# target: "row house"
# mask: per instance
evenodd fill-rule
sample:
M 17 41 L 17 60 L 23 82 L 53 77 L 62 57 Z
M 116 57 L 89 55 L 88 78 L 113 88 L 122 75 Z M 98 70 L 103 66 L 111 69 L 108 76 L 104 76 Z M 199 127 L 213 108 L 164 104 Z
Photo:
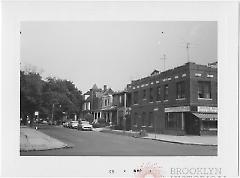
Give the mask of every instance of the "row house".
M 114 119 L 116 114 L 115 110 L 115 107 L 113 105 L 113 93 L 114 93 L 112 89 L 111 88 L 107 88 L 107 85 L 104 85 L 104 89 L 101 96 L 100 103 L 100 107 L 99 109 L 101 110 L 103 118 L 107 124 L 112 125 L 114 121 L 113 122 L 113 117 Z
M 149 76 L 138 80 L 132 81 L 130 85 L 129 84 L 132 105 L 131 106 L 131 130 L 137 130 L 144 129 L 151 132 L 180 135 L 184 135 L 188 134 L 192 135 L 217 134 L 217 66 L 207 65 L 209 66 L 194 64 L 196 63 L 189 62 L 182 66 L 169 70 L 160 73 L 160 72 L 156 70 Z
M 122 91 L 116 92 L 113 94 L 113 105 L 115 106 L 116 114 L 116 120 L 114 117 L 115 122 L 112 124 L 116 126 L 116 129 L 125 130 L 130 130 L 131 128 L 131 114 L 130 116 L 131 108 L 131 93 L 130 93 L 126 90 Z
M 95 83 L 92 88 L 87 92 L 84 95 L 84 99 L 82 111 L 82 118 L 86 118 L 87 113 L 88 114 L 91 114 L 93 117 L 93 122 L 96 123 L 97 123 L 100 118 L 105 120 L 105 122 L 110 124 L 111 125 L 113 121 L 112 122 L 115 112 L 114 113 L 113 100 L 113 91 L 111 88 L 107 88 L 107 85 L 104 85 L 103 89 L 100 88 L 99 89 Z
M 104 85 L 103 89 L 99 89 L 95 83 L 92 88 L 87 92 L 84 95 L 84 99 L 82 113 L 82 118 L 86 118 L 86 114 L 91 114 L 93 118 L 93 123 L 98 123 L 99 119 L 103 119 L 105 121 L 106 125 L 112 126 L 117 129 L 125 129 L 130 130 L 131 128 L 131 119 L 130 115 L 131 105 L 131 94 L 127 90 L 115 92 L 110 88 L 107 88 L 107 85 Z
M 101 112 L 99 108 L 99 106 L 101 102 L 100 100 L 101 98 L 102 89 L 99 89 L 95 83 L 92 88 L 83 95 L 84 97 L 82 108 L 82 113 L 81 118 L 85 118 L 87 114 L 92 114 L 94 119 L 94 120 L 100 118 L 101 118 Z

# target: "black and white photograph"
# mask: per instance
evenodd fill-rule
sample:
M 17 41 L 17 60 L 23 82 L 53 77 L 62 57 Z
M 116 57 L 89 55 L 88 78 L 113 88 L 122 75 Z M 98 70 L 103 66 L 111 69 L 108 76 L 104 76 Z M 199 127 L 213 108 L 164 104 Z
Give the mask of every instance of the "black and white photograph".
M 217 59 L 217 22 L 211 21 L 206 22 L 202 21 L 144 22 L 107 22 L 22 22 L 20 33 L 21 50 L 20 97 L 21 116 L 20 133 L 20 149 L 21 155 L 72 155 L 76 156 L 87 155 L 112 155 L 145 156 L 149 155 L 168 156 L 204 155 L 217 156 L 217 150 Z
M 15 1 L 9 0 L 1 3 L 2 15 L 2 24 L 1 97 L 1 160 L 0 175 L 8 177 L 91 177 L 168 178 L 218 178 L 239 176 L 239 31 L 239 10 L 240 6 L 238 2 L 186 2 L 138 1 L 88 1 L 74 0 L 69 2 L 61 0 L 46 1 L 24 0 Z

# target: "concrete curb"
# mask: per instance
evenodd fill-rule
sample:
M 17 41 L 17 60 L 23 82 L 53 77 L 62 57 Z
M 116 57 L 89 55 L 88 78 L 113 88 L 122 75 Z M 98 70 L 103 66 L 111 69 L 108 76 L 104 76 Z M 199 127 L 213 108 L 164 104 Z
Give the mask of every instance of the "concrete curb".
M 20 152 L 24 152 L 37 151 L 41 151 L 54 150 L 63 149 L 72 148 L 73 146 L 66 145 L 66 146 L 52 148 L 40 149 L 34 149 L 36 148 L 25 150 L 20 150 Z
M 209 144 L 195 143 L 190 143 L 175 141 L 161 139 L 149 138 L 144 137 L 140 137 L 138 138 L 146 139 L 150 139 L 151 140 L 165 142 L 172 143 L 186 145 L 193 145 L 197 146 L 195 145 L 202 146 L 219 146 L 215 144 Z

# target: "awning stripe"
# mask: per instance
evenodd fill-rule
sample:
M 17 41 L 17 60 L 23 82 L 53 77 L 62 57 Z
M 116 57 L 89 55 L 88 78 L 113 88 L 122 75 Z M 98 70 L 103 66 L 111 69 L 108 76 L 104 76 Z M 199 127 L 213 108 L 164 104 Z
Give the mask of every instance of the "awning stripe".
M 194 115 L 202 120 L 210 120 L 214 121 L 218 120 L 217 114 L 203 113 L 193 113 L 193 115 Z

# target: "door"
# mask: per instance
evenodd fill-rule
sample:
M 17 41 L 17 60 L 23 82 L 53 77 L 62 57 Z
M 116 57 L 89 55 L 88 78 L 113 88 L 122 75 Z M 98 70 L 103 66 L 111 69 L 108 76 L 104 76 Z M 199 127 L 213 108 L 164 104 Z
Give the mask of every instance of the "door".
M 186 133 L 190 135 L 200 135 L 200 119 L 191 113 L 187 113 L 186 116 L 185 123 L 186 129 Z

